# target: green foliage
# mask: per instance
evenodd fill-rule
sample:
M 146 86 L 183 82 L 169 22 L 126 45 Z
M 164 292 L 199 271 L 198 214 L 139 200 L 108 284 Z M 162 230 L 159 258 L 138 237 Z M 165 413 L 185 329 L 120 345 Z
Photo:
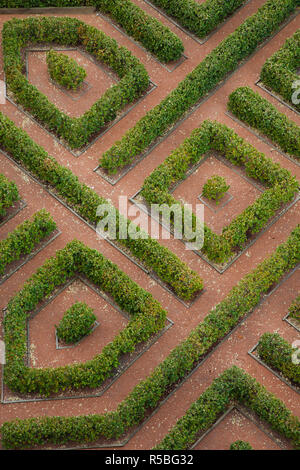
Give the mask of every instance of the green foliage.
M 227 0 L 225 3 L 224 0 L 207 0 L 203 3 L 199 4 L 194 0 L 150 0 L 151 3 L 161 8 L 169 15 L 175 18 L 180 25 L 189 30 L 200 38 L 204 37 L 214 30 L 221 22 L 229 16 L 246 1 L 244 0 Z
M 111 173 L 129 164 L 152 144 L 158 137 L 163 135 L 166 131 L 196 103 L 226 78 L 229 73 L 234 71 L 242 60 L 246 59 L 262 42 L 278 29 L 280 25 L 298 5 L 299 0 L 268 0 L 255 14 L 245 20 L 233 33 L 229 35 L 211 52 L 205 58 L 195 69 L 184 78 L 174 90 L 156 106 L 149 111 L 126 134 L 107 151 L 103 154 L 100 160 L 100 165 Z
M 124 47 L 119 47 L 115 40 L 107 36 L 101 31 L 75 18 L 61 17 L 30 17 L 23 19 L 13 19 L 4 23 L 2 34 L 3 58 L 7 84 L 16 101 L 32 114 L 36 119 L 63 140 L 73 149 L 82 147 L 108 123 L 115 119 L 119 111 L 139 97 L 147 88 L 149 84 L 149 76 L 144 66 Z M 81 46 L 97 60 L 104 63 L 113 69 L 120 79 L 118 83 L 111 87 L 80 117 L 71 117 L 55 106 L 46 96 L 30 83 L 23 73 L 24 64 L 21 57 L 21 50 L 29 43 L 33 44 L 48 43 L 55 43 L 60 45 Z M 59 59 L 58 69 L 68 69 L 67 80 L 71 79 L 69 73 L 73 68 L 65 65 L 65 59 Z M 51 57 L 55 56 L 55 71 L 57 64 L 56 52 L 54 52 Z M 56 80 L 60 74 L 55 72 Z
M 14 202 L 18 200 L 20 198 L 16 184 L 12 181 L 9 181 L 4 175 L 0 173 L 0 218 L 4 217 L 6 213 L 6 209 L 12 206 Z
M 285 114 L 281 113 L 267 100 L 263 98 L 260 94 L 255 92 L 250 87 L 239 87 L 229 96 L 228 109 L 240 119 L 252 127 L 260 131 L 275 143 L 277 143 L 282 150 L 299 159 L 300 159 L 300 127 L 294 122 L 287 118 Z
M 10 233 L 6 239 L 0 241 L 0 276 L 4 273 L 6 266 L 12 262 L 18 260 L 23 255 L 30 253 L 34 248 L 40 242 L 52 232 L 56 229 L 56 225 L 49 213 L 44 210 L 38 211 L 40 212 L 35 213 L 32 220 L 27 220 L 18 226 L 15 230 Z
M 240 440 L 238 440 L 234 442 L 230 445 L 230 450 L 235 450 L 233 451 L 240 450 L 253 450 L 253 449 L 249 442 Z
M 253 204 L 249 206 L 230 223 L 224 227 L 221 236 L 215 233 L 204 223 L 204 243 L 201 251 L 211 260 L 218 263 L 223 263 L 233 254 L 232 249 L 242 249 L 250 236 L 257 233 L 264 228 L 271 218 L 281 206 L 293 198 L 300 185 L 290 172 L 261 153 L 239 136 L 231 129 L 226 126 L 215 121 L 205 120 L 199 128 L 194 130 L 184 142 L 167 157 L 165 161 L 154 170 L 144 181 L 141 194 L 148 204 L 166 204 L 170 205 L 177 204 L 183 212 L 183 205 L 173 197 L 169 192 L 172 186 L 182 180 L 190 166 L 200 161 L 209 150 L 214 150 L 220 153 L 233 164 L 245 168 L 247 175 L 259 181 L 267 186 L 266 190 Z M 197 224 L 196 216 L 193 214 L 193 229 L 196 230 Z
M 230 292 L 225 299 L 214 308 L 186 339 L 172 350 L 168 357 L 159 364 L 148 377 L 135 386 L 124 401 L 120 403 L 115 411 L 92 415 L 68 417 L 43 417 L 12 421 L 3 424 L 1 429 L 3 444 L 6 448 L 30 447 L 47 443 L 62 444 L 70 442 L 92 442 L 102 437 L 109 439 L 118 438 L 133 426 L 141 422 L 149 410 L 155 408 L 175 384 L 182 380 L 209 351 L 236 326 L 243 317 L 257 306 L 263 295 L 300 261 L 300 224 L 289 236 L 288 240 L 277 248 L 274 253 L 243 278 Z M 225 411 L 231 400 L 237 400 L 249 407 L 276 430 L 294 442 L 295 447 L 300 448 L 300 429 L 298 419 L 294 417 L 281 401 L 270 394 L 253 379 L 235 367 L 230 369 L 214 382 L 201 399 L 204 406 L 193 405 L 191 411 L 184 420 L 183 426 L 179 426 L 160 444 L 159 448 L 174 449 L 184 449 L 190 446 L 195 440 L 199 431 L 205 430 Z M 70 264 L 65 255 L 59 259 L 64 262 L 66 267 Z M 18 309 L 22 316 L 23 302 Z M 13 360 L 15 356 L 15 351 L 9 354 Z M 20 330 L 14 338 L 19 340 Z M 48 289 L 48 283 L 44 283 L 44 288 Z M 24 299 L 26 304 L 26 297 L 22 296 L 19 300 Z
M 17 161 L 21 163 L 43 183 L 50 187 L 70 206 L 87 221 L 95 226 L 100 219 L 96 214 L 98 206 L 109 203 L 106 200 L 85 184 L 80 182 L 77 176 L 73 174 L 71 170 L 61 165 L 40 146 L 31 139 L 24 131 L 20 129 L 7 117 L 0 113 L 0 147 L 9 153 Z M 158 243 L 158 241 L 150 238 L 146 239 L 137 239 L 130 238 L 118 240 L 149 268 L 155 272 L 178 296 L 186 300 L 192 299 L 197 293 L 203 289 L 203 282 L 200 276 L 192 270 L 168 249 Z M 118 227 L 120 216 L 117 210 L 118 221 Z M 119 226 L 116 234 L 119 235 Z M 127 220 L 127 224 L 131 223 Z
M 80 302 L 76 302 L 66 311 L 58 326 L 56 326 L 57 335 L 58 339 L 68 344 L 71 343 L 75 343 L 81 340 L 85 336 L 89 334 L 96 320 L 93 309 L 89 307 L 86 303 Z
M 230 187 L 226 182 L 225 178 L 222 177 L 218 175 L 213 175 L 212 177 L 207 180 L 203 187 L 203 191 L 202 192 L 203 196 L 211 200 L 214 200 L 217 205 L 222 197 L 223 197 Z
M 294 348 L 277 333 L 264 333 L 258 342 L 257 352 L 260 358 L 269 366 L 282 374 L 286 378 L 298 385 L 300 384 L 300 369 L 299 364 L 295 364 L 292 360 L 292 356 L 297 349 Z
M 47 53 L 46 59 L 49 73 L 51 78 L 59 84 L 68 89 L 77 90 L 81 86 L 83 82 L 86 77 L 86 72 L 84 68 L 78 65 L 76 61 L 70 57 L 62 53 L 52 50 Z
M 297 74 L 297 68 L 299 67 L 300 59 L 300 28 L 296 33 L 285 42 L 285 44 L 266 61 L 261 71 L 260 78 L 263 83 L 270 89 L 274 91 L 283 97 L 285 101 L 289 102 L 293 106 L 300 112 L 300 104 L 296 104 L 292 102 L 292 94 L 296 91 L 292 84 L 296 81 L 299 81 L 299 77 Z
M 157 56 L 157 58 L 163 62 L 168 62 L 178 59 L 184 50 L 182 41 L 167 27 L 155 18 L 147 14 L 145 11 L 129 0 L 32 0 L 0 0 L 0 8 L 12 8 L 59 7 L 93 6 L 102 12 L 111 16 L 111 18 L 122 26 L 127 33 L 142 44 L 145 48 Z
M 289 316 L 299 321 L 300 321 L 300 293 L 292 303 L 289 308 Z

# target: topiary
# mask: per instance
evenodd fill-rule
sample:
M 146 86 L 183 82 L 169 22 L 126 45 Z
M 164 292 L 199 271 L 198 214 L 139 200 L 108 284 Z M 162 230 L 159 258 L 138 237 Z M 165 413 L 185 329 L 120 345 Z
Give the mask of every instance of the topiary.
M 86 71 L 80 66 L 79 66 L 75 60 L 62 53 L 59 53 L 51 49 L 47 54 L 47 59 L 48 70 L 51 78 L 56 82 L 66 88 L 76 90 L 79 88 L 86 76 Z
M 220 200 L 228 190 L 230 186 L 228 185 L 223 177 L 217 175 L 213 175 L 210 179 L 207 180 L 203 187 L 202 195 L 208 199 L 213 200 L 218 204 Z
M 80 302 L 75 302 L 65 313 L 58 326 L 55 325 L 58 339 L 68 344 L 77 342 L 85 336 L 91 332 L 92 327 L 96 320 L 96 316 L 94 314 L 93 309 L 89 307 L 86 303 Z
M 240 440 L 238 440 L 234 442 L 230 445 L 230 450 L 253 450 L 253 449 L 249 442 Z

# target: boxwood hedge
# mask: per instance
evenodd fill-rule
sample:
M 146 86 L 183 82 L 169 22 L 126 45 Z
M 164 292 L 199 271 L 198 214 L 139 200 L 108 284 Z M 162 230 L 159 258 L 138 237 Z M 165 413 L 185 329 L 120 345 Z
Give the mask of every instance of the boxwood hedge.
M 95 226 L 101 218 L 97 214 L 97 207 L 110 203 L 85 184 L 80 182 L 77 176 L 73 174 L 71 170 L 61 165 L 40 146 L 31 139 L 24 131 L 20 129 L 6 116 L 0 113 L 0 148 L 11 154 L 14 159 L 24 165 L 33 175 L 50 188 L 81 216 Z M 187 300 L 193 299 L 197 293 L 203 289 L 203 282 L 200 276 L 192 270 L 174 254 L 154 239 L 132 238 L 128 237 L 127 239 L 119 239 L 120 243 L 130 250 L 132 254 L 140 260 L 161 279 L 181 298 Z M 117 225 L 120 220 L 120 215 L 117 210 Z M 116 235 L 119 236 L 119 228 Z M 128 219 L 127 224 L 131 223 Z
M 140 154 L 148 148 L 158 137 L 162 135 L 197 102 L 220 83 L 229 73 L 234 71 L 241 62 L 254 52 L 257 47 L 261 43 L 279 28 L 281 24 L 296 8 L 300 4 L 300 0 L 268 0 L 255 14 L 247 18 L 233 33 L 229 35 L 210 53 L 204 59 L 193 71 L 186 76 L 172 92 L 142 118 L 126 134 L 107 151 L 100 157 L 100 165 L 109 172 L 113 173 L 130 163 Z
M 91 332 L 93 326 L 96 320 L 96 317 L 93 309 L 83 302 L 75 302 L 64 314 L 58 325 L 56 328 L 57 338 L 62 341 L 68 344 L 76 343 Z
M 236 451 L 237 450 L 253 450 L 253 449 L 250 443 L 246 441 L 238 440 L 234 442 L 230 445 L 230 450 Z
M 68 89 L 77 90 L 82 84 L 86 76 L 86 72 L 84 68 L 80 66 L 74 59 L 62 53 L 57 52 L 52 49 L 47 53 L 46 59 L 48 67 L 48 71 L 50 76 L 55 82 Z
M 0 219 L 4 217 L 8 208 L 10 207 L 20 198 L 17 186 L 16 185 L 13 181 L 8 180 L 4 175 L 0 173 Z
M 255 92 L 250 87 L 240 87 L 230 94 L 228 104 L 228 109 L 241 120 L 253 128 L 257 129 L 280 147 L 284 151 L 288 153 L 295 158 L 300 159 L 300 127 L 293 121 L 287 118 L 285 114 L 281 113 L 267 100 L 263 98 L 260 94 Z
M 121 436 L 133 426 L 141 422 L 150 409 L 154 409 L 178 382 L 183 379 L 208 352 L 237 325 L 240 320 L 258 305 L 263 295 L 300 261 L 300 224 L 292 232 L 286 242 L 282 244 L 266 259 L 240 281 L 229 293 L 225 299 L 218 304 L 190 334 L 187 339 L 174 348 L 171 352 L 153 371 L 148 377 L 135 386 L 123 402 L 119 404 L 116 410 L 102 414 L 67 417 L 52 417 L 46 416 L 6 422 L 1 427 L 2 441 L 5 448 L 19 448 L 52 443 L 57 444 L 80 442 L 92 442 L 100 438 L 115 439 Z M 207 397 L 213 397 L 208 404 L 208 413 L 199 412 L 201 427 L 202 417 L 205 429 L 213 423 L 230 399 L 238 398 L 272 425 L 272 427 L 294 441 L 295 445 L 300 449 L 300 433 L 299 422 L 282 403 L 267 392 L 255 381 L 235 367 L 225 373 L 225 377 L 218 380 L 212 394 L 208 391 Z M 187 426 L 188 432 L 173 432 L 170 439 L 164 440 L 160 447 L 165 448 L 185 448 L 193 442 L 198 432 L 198 427 L 192 428 Z M 65 262 L 68 266 L 68 260 L 64 257 Z M 216 388 L 218 392 L 217 399 L 215 393 Z M 177 444 L 177 436 L 181 442 Z
M 289 316 L 298 320 L 299 322 L 300 320 L 300 293 L 292 303 L 289 308 Z
M 65 7 L 94 6 L 100 11 L 108 15 L 121 26 L 122 26 L 127 33 L 142 44 L 145 48 L 157 56 L 157 58 L 163 62 L 174 61 L 180 57 L 184 49 L 182 41 L 168 28 L 155 18 L 149 15 L 137 5 L 129 0 L 0 0 L 0 8 L 20 8 L 51 7 Z
M 149 84 L 149 77 L 144 66 L 124 47 L 119 47 L 116 41 L 106 35 L 101 31 L 75 18 L 61 17 L 31 17 L 23 19 L 13 19 L 4 23 L 2 33 L 2 40 L 4 67 L 7 85 L 15 100 L 20 104 L 41 123 L 65 141 L 73 149 L 82 147 L 108 123 L 114 119 L 119 111 L 142 94 L 147 88 Z M 97 60 L 111 67 L 121 80 L 111 87 L 93 104 L 91 108 L 79 117 L 72 117 L 62 111 L 31 83 L 23 73 L 24 63 L 22 56 L 22 50 L 29 42 L 31 45 L 45 43 L 56 44 L 68 46 L 80 46 Z

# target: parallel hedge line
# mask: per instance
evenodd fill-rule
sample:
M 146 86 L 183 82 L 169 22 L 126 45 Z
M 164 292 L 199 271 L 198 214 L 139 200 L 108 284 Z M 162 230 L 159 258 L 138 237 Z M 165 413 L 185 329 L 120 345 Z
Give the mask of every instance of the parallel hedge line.
M 67 142 L 71 148 L 80 148 L 87 144 L 92 137 L 116 117 L 118 112 L 128 103 L 132 102 L 146 90 L 149 84 L 149 77 L 144 65 L 124 47 L 119 47 L 116 41 L 106 35 L 101 31 L 75 18 L 61 17 L 30 17 L 23 19 L 13 19 L 4 23 L 2 33 L 3 58 L 7 84 L 15 99 L 19 103 L 52 132 Z M 23 73 L 24 64 L 22 60 L 21 50 L 28 44 L 52 43 L 70 46 L 81 46 L 95 58 L 111 67 L 121 80 L 110 88 L 92 105 L 90 109 L 79 117 L 72 117 L 62 111 L 31 83 Z
M 56 225 L 49 213 L 44 210 L 38 211 L 40 212 L 35 213 L 32 220 L 27 220 L 10 232 L 6 239 L 0 241 L 0 277 L 4 272 L 6 266 L 12 262 L 19 259 L 22 255 L 30 253 L 34 248 L 39 243 L 52 232 L 56 229 Z
M 184 48 L 181 40 L 168 28 L 155 18 L 149 15 L 136 5 L 129 0 L 0 0 L 0 8 L 23 8 L 46 7 L 64 7 L 93 6 L 102 12 L 107 14 L 114 20 L 122 26 L 127 33 L 142 44 L 148 50 L 158 57 L 162 62 L 168 62 L 178 59 L 181 55 Z
M 286 115 L 280 112 L 267 100 L 263 98 L 260 94 L 255 92 L 250 87 L 240 87 L 230 94 L 228 104 L 228 109 L 241 120 L 250 126 L 260 131 L 274 142 L 277 143 L 282 150 L 299 159 L 300 159 L 300 128 L 295 122 L 288 119 Z
M 182 219 L 184 219 L 183 205 L 169 192 L 172 186 L 184 178 L 189 167 L 200 161 L 208 151 L 213 150 L 220 152 L 223 156 L 236 166 L 244 167 L 247 175 L 265 184 L 267 188 L 264 192 L 253 204 L 248 206 L 243 212 L 233 219 L 231 223 L 224 227 L 221 235 L 216 234 L 204 222 L 204 243 L 200 250 L 207 255 L 209 259 L 218 263 L 223 263 L 232 255 L 234 249 L 242 249 L 250 236 L 259 232 L 282 205 L 293 198 L 299 187 L 299 182 L 292 176 L 290 172 L 264 155 L 226 126 L 215 121 L 205 120 L 199 129 L 194 129 L 190 136 L 176 149 L 146 178 L 143 184 L 141 194 L 149 204 L 164 204 L 177 206 L 182 213 Z M 193 213 L 193 229 L 196 230 L 197 224 L 196 217 Z M 173 216 L 173 222 L 175 229 L 178 222 Z
M 282 401 L 277 398 L 258 382 L 240 368 L 234 366 L 225 371 L 217 378 L 213 382 L 211 386 L 207 388 L 191 406 L 183 417 L 178 422 L 155 449 L 176 450 L 182 450 L 187 449 L 197 440 L 197 436 L 212 426 L 219 416 L 225 412 L 232 402 L 237 402 L 242 404 L 254 412 L 262 419 L 268 423 L 273 429 L 292 441 L 296 449 L 300 447 L 300 423 L 298 418 L 292 414 Z
M 16 448 L 29 447 L 46 443 L 63 444 L 69 442 L 92 442 L 102 437 L 109 439 L 118 438 L 133 426 L 138 424 L 144 418 L 147 411 L 156 407 L 160 401 L 178 381 L 194 368 L 198 361 L 236 325 L 242 317 L 253 310 L 259 303 L 263 294 L 300 261 L 300 224 L 291 233 L 287 241 L 279 246 L 274 252 L 236 285 L 222 302 L 218 304 L 190 334 L 187 339 L 174 348 L 167 358 L 158 365 L 148 377 L 135 386 L 125 400 L 118 405 L 116 411 L 93 415 L 66 417 L 43 417 L 12 421 L 3 424 L 1 428 L 3 445 L 7 448 Z M 214 390 L 212 396 L 213 406 L 211 410 L 214 420 L 218 413 L 223 411 L 225 405 L 234 397 L 241 398 L 244 404 L 250 407 L 277 430 L 293 440 L 300 448 L 299 423 L 279 400 L 272 397 L 251 379 L 250 383 L 248 378 L 235 368 L 225 374 L 226 381 L 220 379 L 219 399 L 215 399 Z M 180 442 L 180 448 L 186 448 L 199 430 L 188 427 L 188 432 Z M 212 423 L 201 412 L 206 426 Z M 172 448 L 169 440 L 164 445 L 168 448 Z M 175 437 L 180 437 L 180 433 L 175 433 Z M 245 383 L 249 383 L 246 388 Z
M 151 3 L 163 9 L 166 13 L 175 18 L 180 25 L 192 32 L 200 38 L 203 38 L 216 28 L 221 22 L 229 16 L 247 0 L 227 0 L 225 3 L 224 0 L 206 0 L 204 3 L 200 4 L 193 0 L 150 0 Z
M 137 122 L 137 124 L 126 133 L 121 140 L 117 142 L 107 151 L 103 154 L 99 164 L 111 173 L 116 172 L 118 168 L 122 167 L 130 163 L 147 148 L 185 113 L 189 109 L 224 79 L 226 75 L 235 70 L 242 60 L 247 58 L 258 46 L 262 42 L 278 29 L 283 21 L 300 5 L 300 0 L 268 0 L 255 14 L 248 18 L 233 33 L 229 35 L 190 73 L 184 79 L 169 95 Z
M 300 385 L 300 369 L 299 364 L 293 363 L 292 358 L 293 353 L 295 353 L 295 349 L 277 333 L 265 333 L 259 340 L 257 352 L 261 360 L 262 360 L 272 368 L 280 372 L 285 377 L 296 384 Z
M 0 147 L 11 155 L 29 170 L 42 182 L 49 186 L 72 207 L 75 211 L 92 224 L 96 225 L 101 217 L 96 215 L 98 206 L 109 204 L 107 200 L 100 196 L 93 190 L 83 183 L 67 168 L 61 165 L 40 146 L 31 139 L 24 131 L 20 129 L 7 117 L 0 113 Z M 150 238 L 146 239 L 139 238 L 135 239 L 129 237 L 125 239 L 118 240 L 149 268 L 153 270 L 158 276 L 172 288 L 177 295 L 186 300 L 192 299 L 203 287 L 202 279 L 174 254 L 155 240 Z M 117 210 L 117 238 L 119 229 L 120 215 Z M 131 222 L 127 220 L 127 225 Z
M 2 218 L 6 213 L 6 209 L 13 205 L 13 203 L 17 201 L 20 198 L 17 186 L 16 185 L 13 181 L 8 180 L 4 175 L 0 173 L 0 218 Z
M 114 264 L 97 251 L 89 248 L 75 239 L 62 250 L 57 251 L 56 256 L 48 259 L 24 285 L 22 289 L 9 301 L 4 319 L 4 338 L 6 349 L 6 363 L 4 371 L 4 380 L 10 389 L 22 393 L 35 393 L 45 396 L 68 389 L 95 388 L 101 385 L 114 371 L 119 364 L 120 355 L 132 352 L 137 344 L 148 339 L 152 335 L 165 326 L 166 313 L 152 295 L 140 287 L 134 282 Z M 31 368 L 25 365 L 27 350 L 27 334 L 26 323 L 32 312 L 43 299 L 50 296 L 56 288 L 62 285 L 77 273 L 81 273 L 97 286 L 112 297 L 122 310 L 126 311 L 130 317 L 129 323 L 115 338 L 90 360 L 83 363 L 77 363 L 56 368 Z
M 294 81 L 299 81 L 299 77 L 297 74 L 297 69 L 299 68 L 300 60 L 300 28 L 292 37 L 288 38 L 284 45 L 266 61 L 261 71 L 260 78 L 261 80 L 266 86 L 280 95 L 288 102 L 292 104 L 299 112 L 300 110 L 300 103 L 296 104 L 292 102 L 292 96 L 296 89 L 292 87 Z

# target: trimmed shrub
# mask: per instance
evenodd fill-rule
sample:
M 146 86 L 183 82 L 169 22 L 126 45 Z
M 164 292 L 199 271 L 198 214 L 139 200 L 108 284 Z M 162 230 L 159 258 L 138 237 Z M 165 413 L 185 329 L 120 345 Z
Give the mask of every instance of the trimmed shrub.
M 292 382 L 298 385 L 300 384 L 300 370 L 299 363 L 297 364 L 292 361 L 292 357 L 297 349 L 294 348 L 277 333 L 264 333 L 258 342 L 257 352 L 261 360 L 262 360 L 268 365 L 280 373 L 286 378 Z M 300 359 L 300 353 L 299 355 L 299 361 Z
M 298 295 L 294 301 L 292 303 L 289 308 L 289 316 L 299 321 L 300 323 L 300 295 Z
M 300 112 L 300 104 L 296 104 L 292 102 L 292 97 L 295 91 L 293 84 L 295 81 L 299 81 L 299 77 L 297 74 L 297 68 L 299 67 L 300 59 L 300 28 L 293 36 L 286 40 L 285 44 L 266 61 L 261 71 L 260 78 L 265 86 L 282 96 L 284 100 L 291 104 L 296 109 Z
M 202 192 L 203 196 L 210 200 L 213 200 L 218 204 L 230 187 L 226 182 L 225 178 L 222 177 L 217 175 L 213 175 L 212 177 L 207 180 L 203 187 L 203 191 Z
M 187 339 L 174 348 L 166 359 L 159 364 L 148 377 L 135 386 L 123 402 L 119 404 L 116 410 L 102 414 L 67 417 L 43 417 L 12 421 L 3 424 L 1 430 L 3 445 L 7 448 L 20 448 L 46 444 L 46 443 L 63 444 L 70 442 L 92 442 L 102 437 L 108 439 L 119 438 L 133 426 L 139 424 L 150 409 L 154 409 L 170 390 L 192 370 L 195 366 L 243 317 L 257 306 L 263 295 L 300 261 L 300 224 L 292 232 L 286 242 L 282 244 L 266 259 L 236 285 L 222 302 L 218 304 L 190 334 Z M 188 426 L 182 428 L 178 426 L 174 432 L 160 444 L 159 448 L 173 449 L 185 449 L 195 441 L 199 430 L 205 430 L 218 418 L 220 413 L 226 411 L 227 404 L 234 399 L 241 401 L 244 405 L 249 407 L 276 430 L 293 441 L 295 447 L 300 448 L 300 431 L 299 420 L 292 415 L 282 402 L 269 393 L 253 379 L 234 366 L 213 384 L 213 390 L 209 389 L 205 392 L 204 407 L 199 407 L 199 413 L 189 412 L 192 421 L 185 420 Z
M 0 0 L 0 8 L 12 8 L 61 7 L 94 6 L 100 11 L 109 15 L 114 20 L 122 26 L 127 33 L 142 44 L 145 48 L 157 56 L 157 58 L 163 62 L 168 62 L 178 59 L 181 55 L 184 49 L 182 41 L 167 27 L 155 18 L 149 15 L 135 4 L 129 0 L 21 0 Z
M 61 165 L 40 146 L 29 137 L 24 131 L 20 129 L 6 116 L 0 113 L 0 147 L 11 155 L 43 183 L 49 187 L 82 217 L 90 223 L 96 226 L 101 217 L 96 214 L 99 206 L 109 204 L 107 200 L 100 196 L 88 186 L 80 182 L 77 176 L 73 174 L 71 170 Z M 117 238 L 120 243 L 130 250 L 132 254 L 142 261 L 147 267 L 152 270 L 180 297 L 186 300 L 193 299 L 197 293 L 203 289 L 203 282 L 200 276 L 192 270 L 174 254 L 155 240 L 150 238 L 146 239 L 141 238 L 135 239 L 129 237 L 125 240 Z M 117 210 L 117 237 L 119 236 L 119 224 L 121 217 Z M 128 219 L 125 224 L 132 223 Z
M 15 201 L 16 202 L 20 198 L 16 184 L 12 181 L 9 181 L 4 175 L 0 173 L 0 218 L 3 218 L 5 216 L 7 208 L 11 207 Z
M 70 57 L 62 53 L 59 53 L 51 49 L 47 54 L 46 59 L 50 76 L 52 79 L 65 88 L 70 89 L 77 90 L 81 86 L 83 82 L 86 77 L 86 72 L 84 68 L 78 65 L 76 61 Z
M 110 173 L 113 173 L 132 162 L 135 158 L 149 147 L 158 137 L 163 135 L 166 131 L 196 103 L 221 82 L 229 73 L 234 71 L 242 60 L 246 59 L 262 42 L 278 29 L 281 24 L 295 9 L 300 0 L 268 0 L 255 14 L 245 20 L 233 33 L 229 35 L 210 53 L 204 59 L 195 69 L 184 78 L 174 90 L 156 106 L 146 113 L 126 134 L 107 151 L 103 154 L 100 160 L 100 165 Z
M 295 158 L 300 159 L 300 127 L 293 121 L 287 118 L 285 114 L 281 113 L 267 100 L 263 98 L 260 94 L 255 92 L 250 87 L 240 87 L 230 94 L 228 104 L 228 109 L 241 120 L 250 126 L 260 131 L 283 150 Z
M 58 326 L 56 326 L 57 335 L 58 339 L 68 344 L 71 343 L 75 343 L 81 340 L 85 336 L 89 334 L 96 320 L 93 309 L 89 307 L 86 303 L 80 302 L 76 302 L 66 311 Z
M 238 440 L 234 442 L 230 445 L 230 450 L 235 450 L 233 451 L 240 450 L 253 450 L 253 449 L 249 442 L 240 440 Z
M 34 248 L 37 245 L 52 232 L 56 229 L 56 225 L 49 213 L 44 210 L 35 213 L 32 220 L 27 220 L 18 226 L 15 230 L 10 233 L 6 239 L 0 241 L 0 277 L 4 272 L 6 266 L 12 262 L 19 259 L 23 255 L 30 253 Z

